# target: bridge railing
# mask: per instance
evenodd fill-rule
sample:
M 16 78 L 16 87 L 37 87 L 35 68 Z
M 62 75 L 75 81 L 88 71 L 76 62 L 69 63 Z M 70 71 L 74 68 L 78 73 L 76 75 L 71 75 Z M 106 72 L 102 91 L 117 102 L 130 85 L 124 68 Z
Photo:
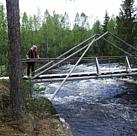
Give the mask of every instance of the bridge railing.
M 83 63 L 93 63 L 95 65 L 108 64 L 111 68 L 111 64 L 117 63 L 118 65 L 123 67 L 123 68 L 128 70 L 132 68 L 137 68 L 137 56 L 101 56 L 97 57 L 83 57 L 80 63 L 80 64 Z M 65 58 L 40 58 L 38 59 L 24 59 L 20 60 L 22 61 L 22 71 L 23 75 L 26 75 L 27 67 L 27 62 L 35 62 L 35 69 L 36 69 L 42 66 L 51 61 L 54 61 L 54 63 L 52 63 L 52 65 L 57 62 L 62 60 Z M 68 59 L 69 60 L 62 62 L 64 63 L 59 64 L 55 67 L 53 67 L 53 69 L 59 67 L 63 65 L 70 64 L 75 64 L 75 62 L 80 58 L 76 57 L 75 57 Z M 8 76 L 8 65 L 6 64 L 1 64 L 0 67 L 0 76 Z M 50 72 L 50 69 L 49 70 Z
M 117 63 L 120 67 L 124 67 L 122 68 L 127 70 L 127 71 L 132 68 L 137 68 L 137 56 L 101 56 L 97 57 L 85 57 L 81 60 L 80 64 L 83 63 L 91 63 L 97 66 L 98 66 L 97 69 L 99 68 L 100 65 L 105 64 L 109 65 L 111 68 L 111 65 L 115 63 L 116 65 Z M 26 72 L 27 62 L 34 62 L 36 63 L 35 67 L 36 69 L 49 62 L 54 60 L 54 62 L 51 66 L 51 68 L 53 64 L 57 62 L 62 60 L 65 58 L 42 58 L 38 59 L 22 59 L 23 65 L 23 72 L 25 76 Z M 64 62 L 60 64 L 59 64 L 52 68 L 45 72 L 47 73 L 44 74 L 50 73 L 51 70 L 61 66 L 63 65 L 70 64 L 75 64 L 75 63 L 78 59 L 78 57 L 73 57 L 75 58 L 71 58 Z

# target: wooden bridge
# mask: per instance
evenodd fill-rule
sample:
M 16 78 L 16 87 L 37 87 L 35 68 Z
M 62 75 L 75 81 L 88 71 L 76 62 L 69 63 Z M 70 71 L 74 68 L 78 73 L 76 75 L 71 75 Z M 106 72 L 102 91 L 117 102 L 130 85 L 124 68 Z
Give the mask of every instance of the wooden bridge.
M 86 72 L 72 73 L 67 79 L 68 81 L 77 80 L 95 79 L 102 78 L 106 78 L 119 77 L 123 77 L 136 76 L 137 74 L 137 68 L 133 69 L 132 68 L 130 72 L 124 69 L 117 70 L 111 71 L 103 71 L 100 73 L 99 74 L 95 72 Z M 63 80 L 67 75 L 67 73 L 62 73 L 64 74 L 51 74 L 41 75 L 35 79 L 34 78 L 34 82 L 52 82 L 63 81 Z M 28 79 L 28 77 L 24 77 L 24 79 Z
M 53 95 L 52 99 L 54 98 L 57 93 L 61 88 L 66 81 L 69 80 L 74 80 L 91 79 L 116 77 L 135 76 L 137 75 L 137 65 L 136 67 L 137 62 L 137 58 L 136 53 L 137 55 L 137 49 L 133 46 L 129 44 L 110 32 L 107 32 L 101 35 L 94 35 L 70 49 L 56 58 L 52 58 L 44 59 L 46 58 L 37 59 L 33 59 L 29 60 L 23 59 L 22 61 L 26 63 L 27 62 L 45 62 L 46 60 L 46 64 L 35 70 L 35 76 L 31 77 L 32 82 L 41 82 L 62 81 L 59 87 L 55 92 Z M 115 56 L 97 57 L 89 57 L 91 58 L 84 57 L 91 47 L 95 45 L 96 42 L 100 40 L 100 39 L 104 40 L 106 42 L 111 46 L 112 46 L 121 51 L 124 55 L 122 56 Z M 125 68 L 114 70 L 108 70 L 102 71 L 100 67 L 100 63 L 101 65 L 103 59 L 110 60 L 110 58 L 114 60 L 115 59 L 116 59 L 124 65 L 125 63 Z M 48 74 L 50 70 L 62 64 L 69 60 L 74 61 L 76 60 L 75 64 L 73 65 L 71 70 L 67 73 Z M 94 72 L 89 71 L 85 72 L 74 73 L 74 71 L 79 64 L 85 59 L 94 62 L 96 69 Z M 130 53 L 126 51 L 112 42 L 106 39 L 105 36 L 108 35 L 109 35 L 115 38 L 129 48 L 133 49 L 133 53 Z M 79 53 L 81 53 L 81 56 L 78 58 L 74 58 L 75 55 Z M 29 78 L 25 76 L 22 78 L 26 79 L 30 79 L 30 78 Z M 131 64 L 131 58 L 133 64 Z M 123 58 L 124 62 L 121 61 Z M 133 65 L 134 63 L 134 67 L 132 67 Z
M 35 70 L 35 76 L 31 78 L 34 81 L 45 81 L 43 82 L 50 81 L 55 81 L 70 80 L 86 79 L 95 78 L 101 78 L 116 77 L 129 76 L 133 76 L 137 75 L 137 67 L 132 68 L 130 60 L 132 59 L 132 63 L 136 64 L 137 58 L 137 56 L 135 55 L 134 55 L 137 50 L 135 47 L 127 43 L 115 35 L 110 32 L 106 32 L 100 36 L 99 35 L 95 35 L 89 38 L 62 54 L 56 58 L 51 58 L 45 59 L 45 58 L 29 60 L 23 60 L 23 62 L 32 61 L 37 61 L 41 62 L 48 61 L 46 64 L 39 68 Z M 106 42 L 110 44 L 109 45 L 114 47 L 119 50 L 125 55 L 123 56 L 114 56 L 94 57 L 84 57 L 88 51 L 93 45 L 94 47 L 94 43 L 100 40 L 101 39 L 102 39 Z M 124 60 L 123 65 L 125 62 L 125 69 L 114 70 L 110 71 L 102 71 L 100 68 L 100 64 L 103 59 L 109 59 L 109 61 L 113 59 L 121 60 L 123 59 Z M 96 71 L 95 72 L 87 71 L 89 72 L 77 73 L 73 73 L 73 72 L 79 63 L 84 60 L 89 60 L 93 62 L 95 62 L 94 63 L 96 67 Z M 60 73 L 56 74 L 48 74 L 49 71 L 54 68 L 69 60 L 70 61 L 74 60 L 72 61 L 76 60 L 76 61 L 69 73 L 63 74 Z M 125 45 L 126 46 L 131 48 L 134 52 L 134 54 L 128 52 L 111 42 L 106 39 L 105 38 L 106 35 L 109 35 L 115 38 Z M 78 58 L 74 58 L 74 56 L 82 51 L 82 55 Z

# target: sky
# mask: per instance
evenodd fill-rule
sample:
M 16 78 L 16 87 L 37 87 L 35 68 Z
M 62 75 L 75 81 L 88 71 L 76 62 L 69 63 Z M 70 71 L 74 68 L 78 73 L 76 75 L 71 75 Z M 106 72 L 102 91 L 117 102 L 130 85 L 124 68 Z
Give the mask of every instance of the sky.
M 120 10 L 119 10 L 121 6 L 120 5 L 122 2 L 122 0 L 20 0 L 20 11 L 21 13 L 26 12 L 30 15 L 36 14 L 38 13 L 38 9 L 40 9 L 41 13 L 42 16 L 45 10 L 46 11 L 47 8 L 50 13 L 52 16 L 52 14 L 54 10 L 59 14 L 64 14 L 65 10 L 69 15 L 69 17 L 71 21 L 74 21 L 75 16 L 77 12 L 80 13 L 84 12 L 92 21 L 98 19 L 101 21 L 105 20 L 104 19 L 106 9 L 107 11 L 109 16 L 116 15 L 114 16 L 118 15 Z M 5 6 L 5 1 L 7 0 L 0 0 L 0 2 L 2 2 Z M 137 5 L 137 0 L 135 0 L 135 4 Z

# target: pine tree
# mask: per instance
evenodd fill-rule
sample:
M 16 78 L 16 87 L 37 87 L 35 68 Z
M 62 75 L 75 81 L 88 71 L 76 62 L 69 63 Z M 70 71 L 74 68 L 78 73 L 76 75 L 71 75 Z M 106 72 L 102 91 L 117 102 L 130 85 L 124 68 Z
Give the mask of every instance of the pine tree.
M 96 20 L 94 23 L 92 28 L 93 34 L 94 35 L 98 34 L 99 36 L 102 32 L 102 28 L 101 23 L 99 20 Z M 101 55 L 101 51 L 100 44 L 101 44 L 100 40 L 98 41 L 97 41 L 95 46 L 92 47 L 92 55 L 98 56 L 96 55 Z
M 124 40 L 130 44 L 133 45 L 134 43 L 135 36 L 137 33 L 136 34 L 137 29 L 135 29 L 135 24 L 134 22 L 136 15 L 135 13 L 134 0 L 125 0 L 123 1 L 122 2 L 120 12 L 118 17 L 117 18 L 117 34 L 120 38 Z M 120 46 L 127 51 L 130 51 L 130 49 L 126 46 L 123 44 L 119 43 Z
M 23 84 L 21 70 L 21 45 L 20 34 L 19 11 L 19 0 L 6 0 L 7 12 L 8 26 L 8 30 L 9 48 L 9 70 L 10 88 L 10 98 L 11 110 L 12 114 L 16 117 L 24 112 L 24 101 L 23 88 Z
M 109 46 L 106 41 L 102 40 L 102 42 L 100 46 L 102 54 L 102 56 L 105 56 L 109 55 Z M 108 12 L 106 11 L 105 13 L 104 22 L 102 26 L 102 32 L 104 33 L 108 31 L 108 25 L 110 17 L 108 16 Z M 105 36 L 106 39 L 109 37 Z
M 103 18 L 105 18 L 102 26 L 103 30 L 102 28 L 103 32 L 104 33 L 108 31 L 108 25 L 110 17 L 108 16 L 108 12 L 106 10 L 105 15 L 105 17 Z

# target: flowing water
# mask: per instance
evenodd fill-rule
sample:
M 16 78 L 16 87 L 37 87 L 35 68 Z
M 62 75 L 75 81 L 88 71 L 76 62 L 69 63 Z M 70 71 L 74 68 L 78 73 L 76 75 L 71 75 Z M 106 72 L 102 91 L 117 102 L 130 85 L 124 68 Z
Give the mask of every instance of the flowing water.
M 137 88 L 133 85 L 129 85 L 126 83 L 113 78 L 107 79 L 93 79 L 85 80 L 71 81 L 67 81 L 62 88 L 55 98 L 53 102 L 56 108 L 59 113 L 69 124 L 72 130 L 73 136 L 137 136 Z M 54 92 L 59 86 L 61 82 L 54 82 L 52 83 L 42 83 L 38 85 L 42 86 L 46 86 L 46 90 L 42 96 L 50 98 Z M 94 71 L 96 67 L 91 64 L 84 64 L 77 66 L 74 72 Z M 53 71 L 56 73 L 60 72 L 64 73 L 69 72 L 73 65 L 67 65 Z M 107 65 L 101 65 L 101 69 L 104 70 L 108 69 L 108 70 L 120 68 L 117 64 L 112 64 L 111 66 Z

